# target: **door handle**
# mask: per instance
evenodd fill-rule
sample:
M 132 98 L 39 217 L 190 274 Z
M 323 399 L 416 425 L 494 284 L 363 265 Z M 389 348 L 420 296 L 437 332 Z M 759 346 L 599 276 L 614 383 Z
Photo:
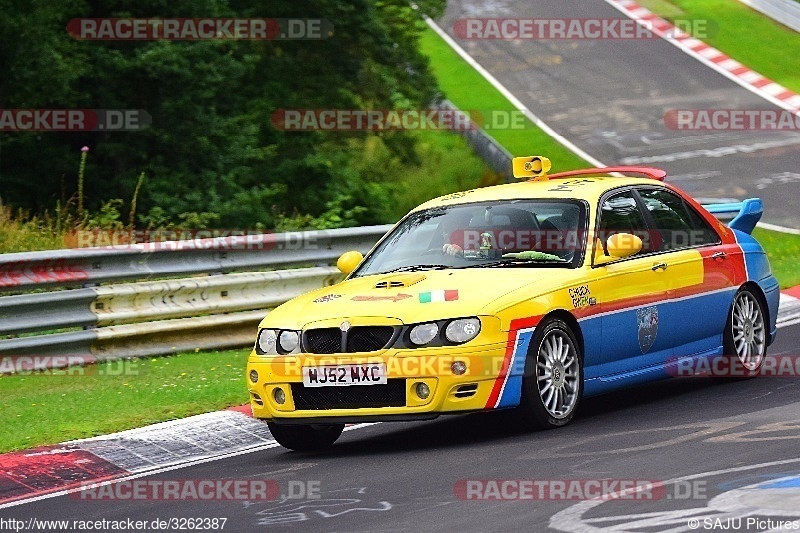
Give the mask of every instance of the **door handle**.
M 662 263 L 656 263 L 650 268 L 654 271 L 655 271 L 659 270 L 666 271 L 668 265 L 666 263 L 660 262 Z
M 727 255 L 725 252 L 719 251 L 714 253 L 713 253 L 711 257 L 713 259 L 726 259 Z

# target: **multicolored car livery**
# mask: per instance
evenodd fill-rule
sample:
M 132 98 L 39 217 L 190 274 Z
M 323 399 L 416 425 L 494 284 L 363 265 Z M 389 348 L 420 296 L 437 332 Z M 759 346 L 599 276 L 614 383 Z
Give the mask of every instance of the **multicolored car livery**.
M 397 223 L 366 256 L 349 251 L 337 262 L 345 281 L 299 296 L 273 310 L 260 324 L 257 341 L 247 363 L 247 379 L 254 416 L 267 421 L 274 437 L 283 446 L 300 451 L 330 446 L 349 422 L 431 419 L 444 414 L 515 408 L 521 426 L 543 428 L 562 426 L 571 420 L 582 398 L 674 375 L 697 362 L 722 359 L 749 376 L 757 374 L 775 334 L 780 290 L 763 249 L 750 234 L 763 211 L 760 199 L 706 208 L 664 180 L 665 171 L 646 167 L 612 167 L 548 174 L 550 162 L 542 156 L 514 158 L 514 175 L 526 181 L 450 194 L 422 204 Z M 737 214 L 726 226 L 710 212 L 728 210 Z

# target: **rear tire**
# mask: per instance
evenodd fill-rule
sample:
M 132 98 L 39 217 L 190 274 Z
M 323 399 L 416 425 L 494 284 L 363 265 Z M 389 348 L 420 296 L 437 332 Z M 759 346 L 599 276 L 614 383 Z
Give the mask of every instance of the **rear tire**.
M 762 304 L 758 296 L 750 289 L 743 287 L 736 293 L 728 315 L 723 336 L 723 355 L 728 358 L 730 377 L 741 378 L 751 378 L 759 375 L 766 355 L 767 345 L 767 327 Z
M 272 435 L 279 444 L 286 448 L 297 451 L 309 451 L 320 450 L 328 447 L 334 443 L 339 437 L 343 431 L 345 424 L 311 425 L 300 425 L 278 424 L 269 421 L 267 424 Z
M 563 426 L 570 422 L 580 402 L 583 391 L 583 380 L 582 355 L 575 335 L 569 326 L 562 320 L 554 318 L 546 320 L 537 327 L 526 360 L 520 405 L 518 411 L 523 426 L 530 429 L 549 429 Z

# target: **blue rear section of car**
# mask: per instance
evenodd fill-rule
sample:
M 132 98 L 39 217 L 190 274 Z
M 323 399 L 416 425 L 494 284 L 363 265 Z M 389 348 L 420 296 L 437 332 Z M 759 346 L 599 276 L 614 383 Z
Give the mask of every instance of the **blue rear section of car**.
M 776 325 L 780 296 L 780 288 L 777 280 L 772 273 L 766 253 L 756 239 L 749 234 L 739 230 L 733 230 L 737 241 L 744 253 L 748 280 L 757 283 L 763 292 L 768 307 L 768 320 L 770 335 L 769 344 L 773 342 L 777 330 Z
M 760 219 L 763 213 L 763 204 L 761 198 L 750 198 L 741 202 L 731 203 L 710 204 L 704 206 L 707 210 L 716 216 L 732 214 L 734 218 L 727 224 L 730 228 L 744 233 L 751 234 L 757 223 Z

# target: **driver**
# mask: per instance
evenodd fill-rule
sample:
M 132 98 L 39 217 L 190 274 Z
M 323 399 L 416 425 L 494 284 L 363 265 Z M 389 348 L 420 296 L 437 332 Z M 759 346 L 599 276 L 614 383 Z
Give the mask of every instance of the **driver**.
M 459 220 L 451 216 L 446 216 L 440 221 L 439 230 L 443 243 L 442 252 L 449 256 L 463 256 L 463 229 L 465 225 L 459 223 Z
M 464 256 L 464 248 L 467 244 L 468 238 L 466 233 L 468 230 L 462 228 L 470 228 L 469 223 L 459 225 L 455 219 L 447 218 L 441 222 L 439 227 L 444 243 L 442 247 L 442 252 L 447 255 L 452 256 Z M 490 232 L 483 232 L 479 234 L 476 227 L 474 237 L 478 239 L 474 244 L 469 246 L 470 251 L 474 247 L 480 246 L 480 250 L 490 250 L 497 247 L 495 242 L 494 235 Z
M 463 248 L 457 244 L 448 243 L 443 245 L 442 250 L 446 255 L 453 256 L 458 256 L 463 255 Z

